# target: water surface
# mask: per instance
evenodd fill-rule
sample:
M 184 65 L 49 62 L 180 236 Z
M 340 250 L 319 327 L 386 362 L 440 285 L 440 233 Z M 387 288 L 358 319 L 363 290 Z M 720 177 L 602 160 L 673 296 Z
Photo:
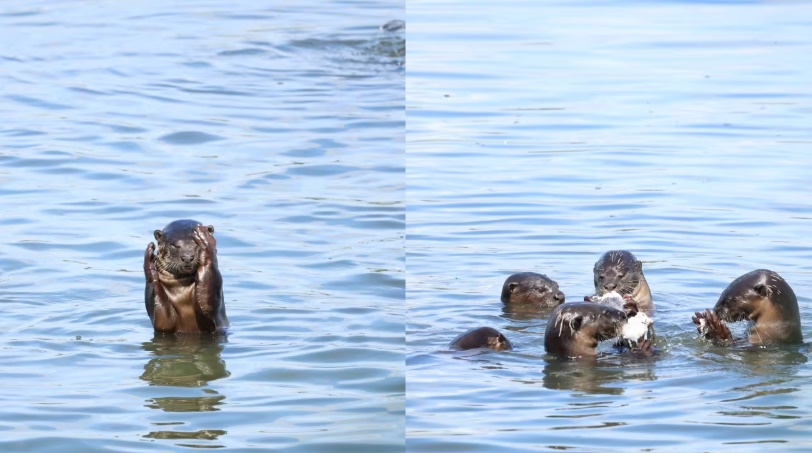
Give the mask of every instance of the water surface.
M 812 40 L 808 33 L 812 4 L 803 2 L 535 2 L 519 0 L 504 2 L 409 2 L 409 72 L 407 82 L 407 451 L 521 452 L 555 450 L 588 451 L 748 451 L 766 448 L 777 451 L 807 451 L 810 447 L 812 377 L 809 368 L 812 333 L 812 242 L 808 241 L 812 134 L 809 129 Z M 499 299 L 502 282 L 512 273 L 532 270 L 553 277 L 571 302 L 592 293 L 592 266 L 604 251 L 628 248 L 641 260 L 658 309 L 655 319 L 660 355 L 649 361 L 614 355 L 606 344 L 597 362 L 559 362 L 546 355 L 543 346 L 544 316 L 519 317 L 505 312 Z M 712 307 L 722 290 L 736 277 L 759 267 L 779 272 L 798 294 L 806 343 L 801 346 L 741 349 L 718 348 L 696 339 L 690 316 L 696 310 Z M 444 348 L 459 333 L 482 324 L 497 327 L 517 346 L 514 351 L 488 354 L 452 353 Z M 733 324 L 733 333 L 743 336 L 745 325 Z
M 191 448 L 226 448 L 230 451 L 402 451 L 404 426 L 403 303 L 404 160 L 403 156 L 405 31 L 380 29 L 382 24 L 405 15 L 402 1 L 344 2 L 181 2 L 93 3 L 12 0 L 0 12 L 2 149 L 0 153 L 3 240 L 0 244 L 0 362 L 0 451 L 173 451 Z M 227 339 L 155 337 L 144 308 L 143 253 L 155 230 L 178 218 L 192 218 L 214 226 L 231 332 Z

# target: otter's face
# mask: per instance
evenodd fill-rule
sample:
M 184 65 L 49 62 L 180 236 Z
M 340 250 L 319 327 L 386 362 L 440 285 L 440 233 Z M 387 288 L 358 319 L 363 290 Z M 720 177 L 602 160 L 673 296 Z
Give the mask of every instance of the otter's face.
M 739 278 L 729 285 L 721 295 L 714 308 L 714 313 L 721 319 L 728 322 L 735 322 L 750 319 L 755 321 L 761 308 L 772 303 L 770 299 L 770 287 L 760 279 L 746 278 Z
M 157 254 L 159 263 L 162 268 L 177 276 L 192 274 L 196 272 L 199 262 L 198 258 L 199 254 L 199 247 L 192 238 L 192 231 L 188 230 L 188 234 L 176 232 L 165 232 L 161 230 L 155 230 L 154 235 L 157 242 Z
M 631 253 L 623 251 L 614 251 L 605 253 L 596 263 L 593 270 L 594 278 L 594 285 L 597 295 L 603 295 L 608 292 L 615 291 L 623 295 L 627 295 L 632 294 L 640 282 L 639 278 L 642 273 L 642 263 L 635 258 Z
M 626 314 L 622 311 L 609 307 L 602 307 L 597 319 L 595 330 L 595 337 L 600 341 L 613 338 L 619 335 L 621 327 L 627 320 Z
M 510 343 L 505 336 L 500 333 L 498 336 L 492 336 L 487 338 L 488 346 L 492 349 L 496 351 L 509 350 L 512 348 Z
M 565 302 L 565 295 L 560 291 L 557 283 L 551 280 L 536 276 L 532 277 L 528 277 L 506 283 L 505 289 L 509 294 L 509 302 L 514 303 L 523 303 L 547 306 L 552 307 L 557 306 Z M 505 295 L 503 293 L 503 301 Z

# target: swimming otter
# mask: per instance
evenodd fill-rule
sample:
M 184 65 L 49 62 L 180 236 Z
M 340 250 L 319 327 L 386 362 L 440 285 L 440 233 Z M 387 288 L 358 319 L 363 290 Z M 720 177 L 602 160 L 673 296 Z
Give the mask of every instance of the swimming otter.
M 748 320 L 754 322 L 748 329 L 748 341 L 756 345 L 779 343 L 799 343 L 803 341 L 798 303 L 794 292 L 784 279 L 775 272 L 764 269 L 758 269 L 745 274 L 737 278 L 722 292 L 712 312 L 696 313 L 692 319 L 701 335 L 705 338 L 719 340 L 730 340 L 732 336 L 724 323 Z
M 218 269 L 216 251 L 216 241 L 213 236 L 214 228 L 193 220 L 178 220 L 168 224 L 163 230 L 154 230 L 154 236 L 157 242 L 157 255 L 153 254 L 156 250 L 155 243 L 149 243 L 144 254 L 144 271 L 146 279 L 145 294 L 145 305 L 155 331 L 164 333 L 187 332 L 219 332 L 229 325 L 225 310 L 221 275 Z
M 502 288 L 501 299 L 504 304 L 524 304 L 542 307 L 547 307 L 551 308 L 559 305 L 565 302 L 565 295 L 560 291 L 557 283 L 545 275 L 531 272 L 521 272 L 509 276 L 504 283 Z
M 559 305 L 550 315 L 545 332 L 545 348 L 548 353 L 567 357 L 596 356 L 596 349 L 598 342 L 618 336 L 627 319 L 626 314 L 622 311 L 608 306 L 587 302 L 576 302 Z
M 490 327 L 479 327 L 468 331 L 460 335 L 448 344 L 449 349 L 466 350 L 478 348 L 489 348 L 497 351 L 508 350 L 512 350 L 512 345 L 508 339 L 497 330 Z
M 630 252 L 623 250 L 613 250 L 603 254 L 595 264 L 593 271 L 595 292 L 600 296 L 614 290 L 622 295 L 630 295 L 637 304 L 639 309 L 650 314 L 654 308 L 651 292 L 642 271 L 642 263 Z
M 639 350 L 647 350 L 651 348 L 651 343 L 654 339 L 654 332 L 653 321 L 647 314 L 640 310 L 636 302 L 628 295 L 622 296 L 614 290 L 601 296 L 585 296 L 583 301 L 596 303 L 612 307 L 620 310 L 624 312 L 627 318 L 627 322 L 622 326 L 617 346 L 626 347 L 634 351 Z

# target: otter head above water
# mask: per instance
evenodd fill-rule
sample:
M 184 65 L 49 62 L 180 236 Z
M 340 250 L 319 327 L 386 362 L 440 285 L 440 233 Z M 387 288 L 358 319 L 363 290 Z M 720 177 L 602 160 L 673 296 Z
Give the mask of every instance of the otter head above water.
M 189 276 L 196 272 L 199 264 L 200 248 L 193 238 L 194 228 L 202 223 L 193 220 L 185 219 L 171 222 L 161 230 L 154 230 L 154 236 L 157 242 L 156 255 L 156 264 L 158 269 L 172 274 L 177 277 Z M 209 233 L 214 233 L 214 226 L 207 226 Z
M 594 287 L 597 295 L 600 296 L 613 291 L 625 296 L 631 296 L 637 304 L 640 310 L 650 312 L 654 307 L 649 287 L 643 274 L 642 263 L 630 252 L 623 250 L 612 250 L 603 254 L 595 264 L 593 270 Z
M 544 275 L 532 272 L 522 272 L 511 275 L 507 278 L 502 287 L 501 299 L 504 304 L 524 304 L 551 308 L 559 305 L 565 302 L 565 296 L 559 289 L 558 283 Z
M 752 321 L 753 325 L 748 330 L 750 342 L 754 344 L 783 343 L 801 343 L 802 337 L 799 309 L 795 293 L 786 281 L 775 272 L 765 269 L 759 269 L 745 274 L 737 278 L 723 291 L 712 311 L 719 319 L 727 322 Z
M 609 306 L 588 302 L 575 302 L 560 305 L 552 312 L 548 320 L 545 332 L 545 348 L 548 353 L 561 356 L 570 357 L 595 356 L 598 343 L 618 336 L 627 321 L 627 317 L 624 312 Z

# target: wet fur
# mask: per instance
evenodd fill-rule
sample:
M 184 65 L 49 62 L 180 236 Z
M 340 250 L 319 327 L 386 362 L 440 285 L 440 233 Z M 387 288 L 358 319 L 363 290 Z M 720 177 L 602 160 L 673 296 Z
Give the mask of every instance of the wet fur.
M 636 302 L 640 310 L 651 314 L 654 306 L 650 290 L 642 270 L 642 263 L 630 252 L 623 250 L 613 250 L 603 254 L 595 264 L 593 270 L 593 278 L 596 294 L 600 296 L 613 291 L 625 296 L 631 296 Z
M 545 275 L 531 272 L 523 272 L 509 276 L 503 284 L 501 298 L 502 302 L 506 304 L 527 304 L 542 307 L 547 307 L 552 308 L 565 302 L 565 295 L 560 291 L 557 283 Z
M 447 345 L 450 349 L 465 350 L 480 348 L 489 348 L 498 351 L 512 349 L 512 345 L 508 339 L 497 330 L 490 327 L 479 327 L 468 331 L 460 335 Z
M 719 320 L 728 322 L 747 321 L 753 323 L 747 328 L 750 343 L 759 345 L 777 343 L 799 343 L 803 341 L 801 330 L 800 315 L 796 295 L 786 281 L 774 271 L 759 269 L 743 275 L 734 280 L 722 293 L 713 310 Z
M 212 235 L 214 228 L 205 226 L 193 220 L 179 220 L 169 224 L 162 230 L 155 230 L 154 236 L 158 244 L 150 243 L 145 251 L 144 270 L 146 279 L 145 294 L 145 306 L 156 332 L 168 333 L 183 332 L 219 332 L 229 325 L 225 310 L 221 275 L 217 266 L 216 241 Z
M 551 314 L 546 327 L 545 336 L 545 348 L 548 353 L 561 356 L 569 357 L 596 356 L 596 346 L 602 341 L 617 337 L 621 328 L 626 322 L 626 316 L 624 312 L 611 307 L 587 302 L 577 302 L 560 305 Z

